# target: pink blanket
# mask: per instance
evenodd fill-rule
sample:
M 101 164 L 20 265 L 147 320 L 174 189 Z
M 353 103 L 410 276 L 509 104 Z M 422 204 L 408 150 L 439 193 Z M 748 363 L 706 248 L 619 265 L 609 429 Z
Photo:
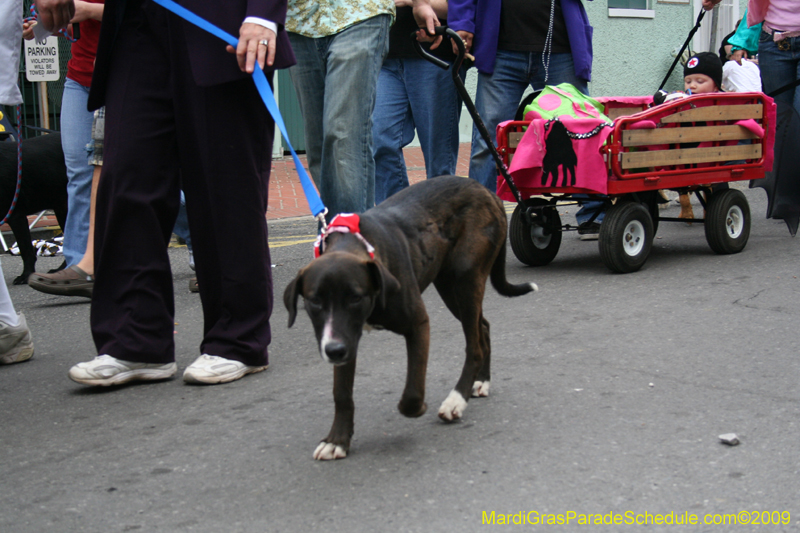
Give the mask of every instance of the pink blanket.
M 608 174 L 601 149 L 612 129 L 606 120 L 584 118 L 578 119 L 568 116 L 561 116 L 557 120 L 547 121 L 540 119 L 533 120 L 519 143 L 509 169 L 512 179 L 525 197 L 537 193 L 536 189 L 547 188 L 551 193 L 553 188 L 569 187 L 571 192 L 580 192 L 606 194 Z M 499 197 L 513 201 L 513 196 L 501 175 L 498 179 L 497 190 Z

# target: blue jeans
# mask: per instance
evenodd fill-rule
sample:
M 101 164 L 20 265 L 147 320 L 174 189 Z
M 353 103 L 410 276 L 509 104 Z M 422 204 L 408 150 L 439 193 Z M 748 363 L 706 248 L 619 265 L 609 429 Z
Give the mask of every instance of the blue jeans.
M 68 180 L 67 190 L 68 194 L 68 213 L 64 230 L 63 253 L 68 266 L 76 265 L 85 254 L 89 228 L 91 192 L 93 166 L 89 164 L 89 160 L 92 141 L 92 126 L 94 113 L 87 110 L 87 102 L 89 89 L 68 78 L 65 82 L 60 115 L 61 123 L 62 147 L 64 154 Z
M 800 78 L 800 37 L 789 38 L 785 39 L 789 45 L 789 50 L 779 50 L 778 44 L 773 41 L 772 35 L 762 31 L 759 40 L 759 63 L 764 93 L 768 94 Z M 776 101 L 782 101 L 791 105 L 800 113 L 800 88 L 796 87 L 792 89 L 774 97 Z
M 418 135 L 425 162 L 427 178 L 455 173 L 457 164 L 459 144 L 459 124 L 462 102 L 453 82 L 450 70 L 444 70 L 421 58 L 391 58 L 385 60 L 381 69 L 377 87 L 377 98 L 373 115 L 373 133 L 375 168 L 375 204 L 379 203 L 409 185 L 403 150 L 414 138 L 415 129 Z M 462 83 L 466 72 L 461 71 Z
M 180 195 L 180 206 L 174 227 L 173 232 L 185 241 L 188 251 L 192 252 L 191 236 L 190 234 L 188 218 L 186 207 L 185 193 L 181 190 Z
M 391 15 L 377 15 L 329 37 L 311 38 L 289 32 L 290 41 L 298 63 L 289 69 L 303 116 L 309 170 L 316 184 L 323 202 L 329 210 L 328 219 L 342 212 L 360 213 L 373 206 L 375 199 L 375 167 L 372 144 L 372 113 L 375 105 L 377 81 L 381 66 L 388 51 L 388 37 L 391 20 Z
M 587 81 L 577 77 L 574 71 L 574 65 L 571 53 L 551 54 L 546 83 L 542 52 L 517 52 L 498 49 L 493 74 L 479 73 L 475 105 L 492 139 L 495 140 L 497 125 L 504 121 L 513 119 L 523 95 L 528 86 L 537 91 L 543 89 L 546 85 L 557 85 L 563 83 L 570 83 L 583 93 L 588 94 Z M 497 175 L 496 164 L 489 148 L 475 125 L 473 131 L 469 173 L 470 177 L 477 180 L 493 192 L 496 192 Z M 595 211 L 602 208 L 602 201 L 583 202 L 582 207 L 576 215 L 579 223 L 587 221 Z M 601 223 L 603 216 L 602 212 L 594 222 Z

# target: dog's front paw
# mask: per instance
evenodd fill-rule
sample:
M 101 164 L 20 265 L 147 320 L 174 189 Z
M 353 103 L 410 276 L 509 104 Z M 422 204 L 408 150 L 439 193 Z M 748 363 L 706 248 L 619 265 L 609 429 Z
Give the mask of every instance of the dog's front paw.
M 13 285 L 18 285 L 27 284 L 27 281 L 30 274 L 23 273 L 23 274 L 13 279 Z
M 422 416 L 427 411 L 427 405 L 423 400 L 418 398 L 414 399 L 408 399 L 402 398 L 398 405 L 398 409 L 404 416 L 414 418 Z
M 461 394 L 457 391 L 453 390 L 439 408 L 438 416 L 445 421 L 450 422 L 461 418 L 467 406 L 467 402 Z
M 313 457 L 316 460 L 324 461 L 347 458 L 347 450 L 336 444 L 323 441 L 317 447 L 314 452 Z
M 489 397 L 490 381 L 486 381 L 475 381 L 472 388 L 472 397 Z

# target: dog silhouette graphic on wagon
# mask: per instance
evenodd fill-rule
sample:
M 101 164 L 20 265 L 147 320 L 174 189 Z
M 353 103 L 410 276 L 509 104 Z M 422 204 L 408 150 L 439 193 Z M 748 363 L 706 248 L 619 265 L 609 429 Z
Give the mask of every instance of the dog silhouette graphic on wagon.
M 572 145 L 572 141 L 565 126 L 560 121 L 556 120 L 553 123 L 545 141 L 546 153 L 543 159 L 542 168 L 542 185 L 547 186 L 548 178 L 552 174 L 552 186 L 558 186 L 558 168 L 562 166 L 563 178 L 562 186 L 575 186 L 576 182 L 576 178 L 575 169 L 578 162 L 577 157 Z

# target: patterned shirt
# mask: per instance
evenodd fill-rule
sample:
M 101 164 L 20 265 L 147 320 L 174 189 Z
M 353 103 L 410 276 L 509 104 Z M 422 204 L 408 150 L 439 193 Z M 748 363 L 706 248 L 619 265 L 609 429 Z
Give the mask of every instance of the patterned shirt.
M 395 12 L 394 0 L 289 0 L 285 26 L 287 31 L 313 38 L 325 37 L 334 35 L 353 25 L 378 15 L 389 14 L 394 18 Z

